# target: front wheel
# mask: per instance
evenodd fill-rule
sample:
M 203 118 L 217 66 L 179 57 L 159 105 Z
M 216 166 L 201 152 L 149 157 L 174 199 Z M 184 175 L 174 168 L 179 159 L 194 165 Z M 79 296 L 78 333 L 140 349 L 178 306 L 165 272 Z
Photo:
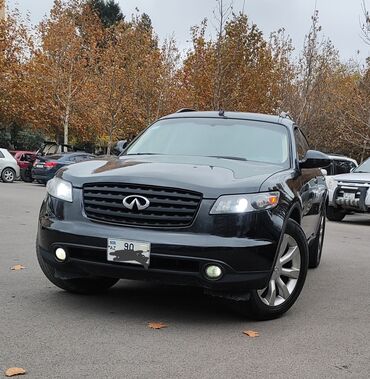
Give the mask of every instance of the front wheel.
M 119 280 L 115 278 L 104 278 L 106 277 L 88 278 L 62 279 L 56 275 L 55 269 L 44 260 L 39 250 L 38 246 L 36 246 L 37 254 L 37 258 L 42 271 L 49 280 L 51 282 L 58 287 L 68 292 L 79 294 L 93 294 L 103 292 L 114 286 Z
M 6 183 L 12 183 L 16 179 L 16 175 L 15 171 L 11 168 L 5 168 L 2 173 L 1 176 L 3 182 Z
M 327 209 L 327 217 L 330 221 L 339 222 L 343 220 L 346 215 L 346 213 L 342 210 L 337 208 L 331 207 L 333 206 L 328 206 Z
M 278 254 L 274 269 L 267 287 L 263 289 L 251 291 L 250 298 L 248 301 L 239 301 L 238 304 L 241 312 L 257 320 L 268 320 L 277 318 L 289 310 L 297 299 L 304 285 L 308 268 L 308 246 L 305 234 L 299 224 L 292 220 L 289 220 L 279 248 Z
M 26 182 L 27 183 L 32 183 L 33 181 L 32 175 L 30 170 L 26 169 L 27 170 L 21 170 L 20 176 L 21 176 L 22 181 Z

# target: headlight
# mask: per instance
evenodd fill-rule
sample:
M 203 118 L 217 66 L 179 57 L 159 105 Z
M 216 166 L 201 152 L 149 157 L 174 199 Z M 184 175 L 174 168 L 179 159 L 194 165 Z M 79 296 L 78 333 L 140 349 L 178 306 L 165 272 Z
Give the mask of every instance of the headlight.
M 330 191 L 334 191 L 337 187 L 338 183 L 333 177 L 328 176 L 327 178 L 326 176 L 326 180 L 327 186 Z
M 49 195 L 58 199 L 69 202 L 72 202 L 72 185 L 71 183 L 66 181 L 59 178 L 54 177 L 54 178 L 50 180 L 47 184 L 47 191 Z
M 246 213 L 254 211 L 271 209 L 277 206 L 279 202 L 280 196 L 280 192 L 273 192 L 269 193 L 248 194 L 242 195 L 231 195 L 221 196 L 216 202 L 212 208 L 210 214 L 231 214 Z

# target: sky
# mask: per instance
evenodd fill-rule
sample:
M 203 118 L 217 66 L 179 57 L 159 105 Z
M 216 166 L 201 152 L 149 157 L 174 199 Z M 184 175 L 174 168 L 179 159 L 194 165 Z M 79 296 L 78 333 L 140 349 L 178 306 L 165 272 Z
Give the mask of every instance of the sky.
M 319 12 L 321 24 L 323 28 L 323 34 L 332 40 L 335 46 L 339 50 L 341 58 L 345 60 L 354 59 L 362 64 L 369 55 L 369 48 L 361 38 L 362 0 L 233 0 L 235 12 L 243 9 L 252 22 L 256 23 L 267 38 L 271 32 L 283 27 L 291 37 L 294 45 L 298 51 L 302 49 L 304 38 L 310 28 L 311 18 L 316 5 Z M 176 39 L 179 47 L 183 52 L 190 47 L 190 27 L 198 24 L 205 18 L 212 19 L 214 10 L 216 6 L 216 0 L 117 0 L 120 4 L 124 14 L 129 16 L 135 12 L 135 8 L 139 9 L 141 13 L 145 12 L 151 17 L 155 30 L 161 40 L 173 35 Z M 6 0 L 11 9 L 16 6 L 24 13 L 29 12 L 33 23 L 37 23 L 51 8 L 54 0 Z M 368 5 L 370 10 L 370 0 L 364 0 Z

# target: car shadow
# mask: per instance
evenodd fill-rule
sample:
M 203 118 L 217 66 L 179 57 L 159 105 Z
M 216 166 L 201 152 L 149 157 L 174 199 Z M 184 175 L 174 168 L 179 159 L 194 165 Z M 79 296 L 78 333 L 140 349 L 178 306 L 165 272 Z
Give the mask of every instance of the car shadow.
M 200 324 L 241 323 L 246 321 L 246 317 L 239 314 L 224 304 L 224 300 L 204 295 L 202 289 L 174 286 L 169 286 L 153 283 L 144 283 L 132 281 L 122 280 L 114 287 L 103 294 L 85 296 L 72 294 L 62 291 L 51 292 L 48 302 L 54 303 L 52 308 L 63 306 L 63 312 L 75 313 L 77 308 L 80 314 L 86 314 L 89 318 L 93 315 L 99 318 L 111 315 L 119 315 L 120 319 L 128 320 L 133 319 L 145 322 L 155 321 Z
M 346 216 L 346 218 L 340 223 L 346 224 L 357 225 L 366 226 L 370 226 L 370 216 L 368 215 L 355 215 L 351 216 Z

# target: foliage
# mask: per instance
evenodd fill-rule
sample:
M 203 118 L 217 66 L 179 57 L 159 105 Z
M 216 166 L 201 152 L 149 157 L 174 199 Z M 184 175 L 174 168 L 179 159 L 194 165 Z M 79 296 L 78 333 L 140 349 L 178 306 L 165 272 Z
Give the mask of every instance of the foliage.
M 318 12 L 313 13 L 311 26 L 300 54 L 294 53 L 290 37 L 283 28 L 266 38 L 258 27 L 243 13 L 235 14 L 227 0 L 216 0 L 216 9 L 213 21 L 205 20 L 199 25 L 192 28 L 192 47 L 182 59 L 174 39 L 170 38 L 160 45 L 149 15 L 137 13 L 128 21 L 123 15 L 117 2 L 98 0 L 56 0 L 49 16 L 32 29 L 16 10 L 0 23 L 0 145 L 33 146 L 33 137 L 42 134 L 54 139 L 79 145 L 95 144 L 108 146 L 108 153 L 115 140 L 131 138 L 160 116 L 184 107 L 191 107 L 202 110 L 230 110 L 278 114 L 283 111 L 287 112 L 303 127 L 311 142 L 312 147 L 329 152 L 345 153 L 361 159 L 370 154 L 370 66 L 361 67 L 351 62 L 342 62 L 331 41 L 323 38 Z M 364 5 L 363 39 L 369 43 L 369 15 Z M 21 125 L 22 129 L 15 134 L 15 125 Z M 212 39 L 209 25 L 215 25 Z
M 119 4 L 112 0 L 104 1 L 106 0 L 89 0 L 89 4 L 99 17 L 104 27 L 108 28 L 116 25 L 124 20 L 124 17 L 121 11 Z

